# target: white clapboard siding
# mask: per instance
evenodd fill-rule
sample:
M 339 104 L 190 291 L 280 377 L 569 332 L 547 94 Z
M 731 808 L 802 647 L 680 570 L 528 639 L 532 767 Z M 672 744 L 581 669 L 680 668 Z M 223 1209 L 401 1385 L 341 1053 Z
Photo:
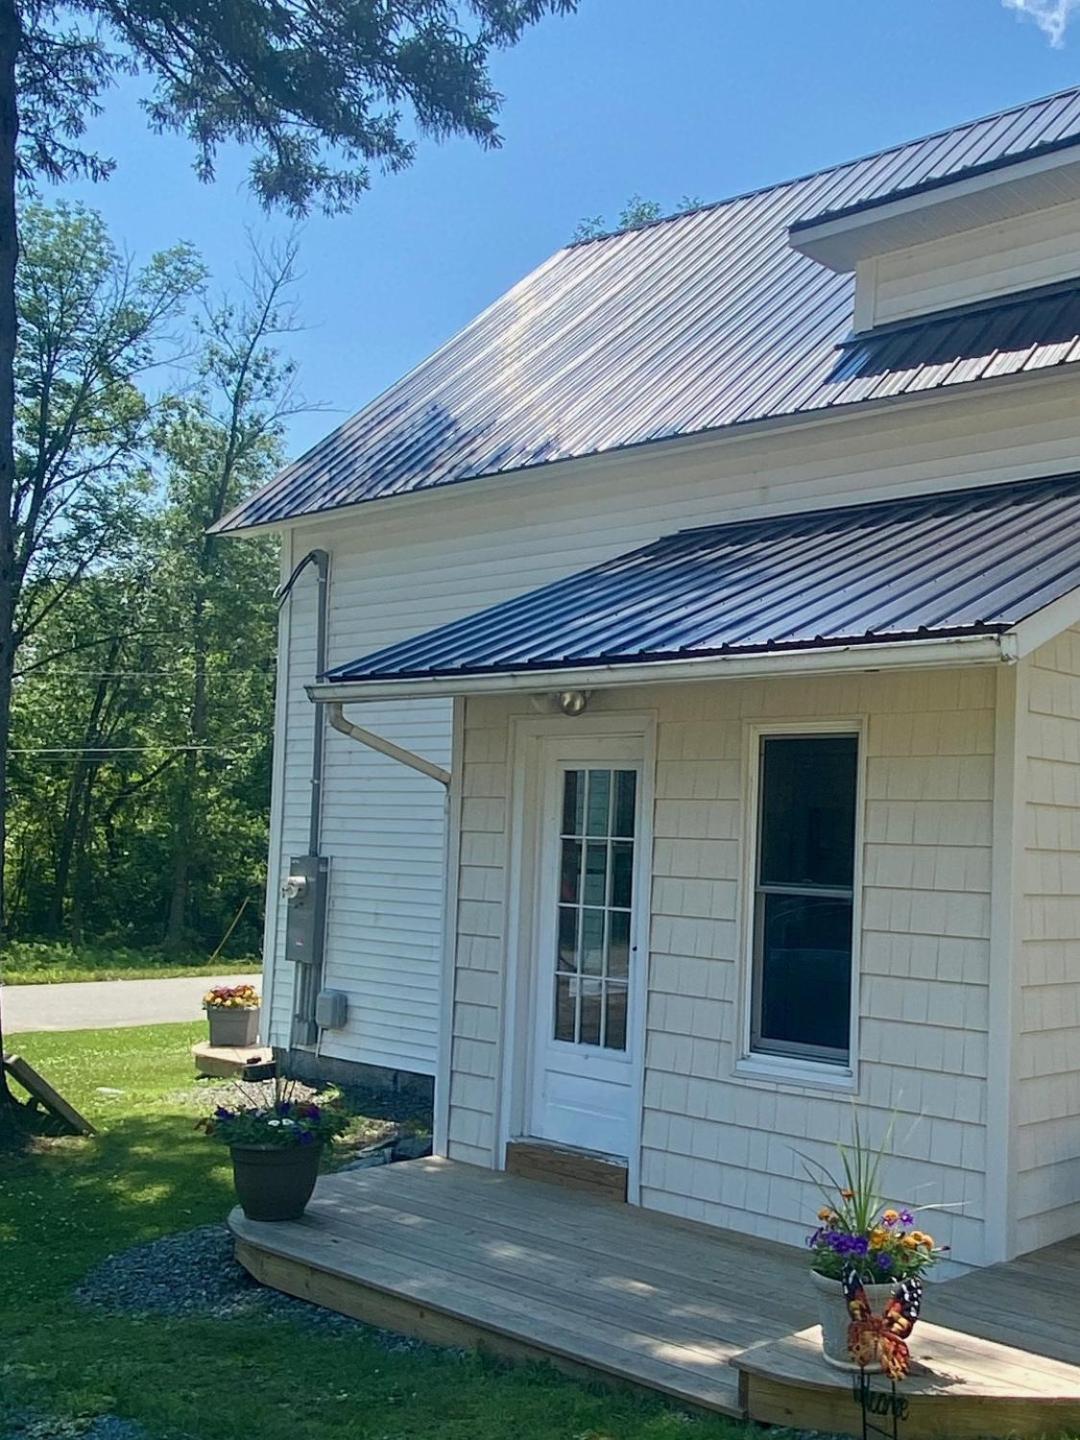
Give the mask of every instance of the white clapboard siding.
M 858 275 L 860 325 L 883 324 L 976 301 L 1008 295 L 1023 290 L 1080 276 L 1080 202 L 1070 201 L 1029 214 L 882 255 L 859 266 Z
M 1058 376 L 985 394 L 960 396 L 756 436 L 650 447 L 355 508 L 292 531 L 292 558 L 320 545 L 332 553 L 330 655 L 336 663 L 486 606 L 683 527 L 770 512 L 1047 474 L 1072 468 L 1080 454 L 1080 376 Z M 328 736 L 324 846 L 332 867 L 326 981 L 348 991 L 352 1005 L 347 1029 L 323 1034 L 322 1049 L 330 1056 L 433 1072 L 436 1058 L 442 853 L 444 797 L 440 786 L 333 733 Z M 287 666 L 283 753 L 278 758 L 281 828 L 274 854 L 279 873 L 292 853 L 306 851 L 312 707 L 303 691 L 313 672 L 313 580 L 310 572 L 299 581 L 282 619 Z M 445 765 L 449 756 L 450 705 L 426 703 L 373 708 L 364 722 Z M 280 963 L 283 917 L 268 918 L 268 978 L 273 992 L 272 1041 L 287 1042 L 292 977 Z M 914 811 L 922 839 L 939 821 L 932 803 Z M 468 803 L 491 809 L 484 796 Z M 269 881 L 273 899 L 280 874 Z M 430 998 L 417 1008 L 418 991 Z
M 1016 1093 L 1016 1209 L 1019 1247 L 1023 1252 L 1080 1231 L 1080 631 L 1070 629 L 1031 656 L 1026 724 L 1027 752 L 1023 929 L 1019 999 Z
M 896 1200 L 958 1207 L 933 1220 L 933 1229 L 964 1264 L 983 1262 L 990 870 L 995 675 L 989 668 L 935 672 L 715 683 L 595 692 L 589 711 L 652 708 L 658 719 L 641 1194 L 645 1206 L 790 1243 L 801 1243 L 820 1203 L 798 1152 L 833 1163 L 833 1145 L 851 1134 L 851 1096 L 736 1075 L 741 1032 L 739 997 L 745 950 L 739 904 L 747 725 L 764 721 L 861 720 L 866 728 L 858 1042 L 860 1103 L 879 1137 L 896 1113 L 895 1157 L 884 1180 Z M 466 716 L 461 885 L 473 898 L 459 900 L 449 1136 L 450 1157 L 495 1162 L 495 1084 L 507 946 L 502 881 L 490 873 L 507 865 L 507 765 L 494 780 L 495 759 L 505 754 L 511 716 L 525 712 L 520 699 L 470 699 Z

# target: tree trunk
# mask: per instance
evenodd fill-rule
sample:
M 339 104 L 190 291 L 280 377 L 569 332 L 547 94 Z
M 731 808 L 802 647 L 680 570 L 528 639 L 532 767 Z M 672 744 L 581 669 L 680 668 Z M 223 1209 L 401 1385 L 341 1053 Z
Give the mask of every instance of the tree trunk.
M 6 840 L 7 764 L 14 665 L 16 581 L 12 505 L 14 485 L 14 431 L 16 312 L 15 278 L 18 250 L 16 207 L 16 151 L 18 124 L 15 67 L 21 40 L 21 25 L 16 0 L 0 0 L 0 946 L 6 937 L 6 913 L 4 907 L 4 857 Z M 3 1066 L 0 1062 L 0 1114 L 7 1110 L 11 1098 Z M 3 1052 L 3 1038 L 0 1024 L 0 1057 Z

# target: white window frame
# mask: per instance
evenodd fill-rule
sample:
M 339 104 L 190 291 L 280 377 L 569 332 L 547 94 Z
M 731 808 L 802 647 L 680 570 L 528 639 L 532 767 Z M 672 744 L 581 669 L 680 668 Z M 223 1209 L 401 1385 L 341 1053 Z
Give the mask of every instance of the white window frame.
M 858 1087 L 859 984 L 862 925 L 866 743 L 866 716 L 748 723 L 744 728 L 743 789 L 743 860 L 740 891 L 741 975 L 741 1027 L 734 1073 L 741 1077 L 835 1090 L 856 1091 Z M 771 1053 L 752 1049 L 756 907 L 760 836 L 760 778 L 762 742 L 766 737 L 807 738 L 832 735 L 853 735 L 857 741 L 852 917 L 851 980 L 848 1063 Z

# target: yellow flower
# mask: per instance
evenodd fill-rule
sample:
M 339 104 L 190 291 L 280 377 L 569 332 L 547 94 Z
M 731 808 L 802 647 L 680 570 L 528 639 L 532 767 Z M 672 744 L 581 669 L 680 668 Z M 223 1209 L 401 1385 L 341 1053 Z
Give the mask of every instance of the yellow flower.
M 917 1249 L 919 1243 L 915 1238 L 914 1234 L 906 1234 L 901 1237 L 901 1242 L 906 1249 Z
M 933 1251 L 935 1243 L 932 1236 L 925 1234 L 923 1234 L 921 1243 L 928 1252 Z
M 828 1207 L 824 1207 L 819 1209 L 817 1217 L 821 1222 L 826 1222 L 833 1218 L 833 1213 Z
M 880 1227 L 875 1227 L 871 1232 L 869 1238 L 869 1245 L 871 1250 L 881 1249 L 887 1242 L 889 1238 L 887 1231 Z
M 888 1209 L 883 1212 L 882 1220 L 887 1224 L 892 1225 L 898 1221 L 899 1217 L 898 1212 L 894 1209 Z

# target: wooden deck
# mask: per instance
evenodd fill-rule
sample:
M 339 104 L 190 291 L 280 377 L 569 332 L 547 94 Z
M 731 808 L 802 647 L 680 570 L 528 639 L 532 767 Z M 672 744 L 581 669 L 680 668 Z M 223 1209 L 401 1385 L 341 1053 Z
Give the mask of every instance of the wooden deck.
M 303 1220 L 284 1224 L 251 1223 L 237 1210 L 230 1219 L 239 1259 L 259 1281 L 374 1323 L 446 1344 L 471 1344 L 511 1358 L 537 1358 L 662 1392 L 686 1404 L 800 1428 L 853 1429 L 856 1415 L 849 1380 L 821 1362 L 805 1258 L 799 1251 L 683 1222 L 562 1187 L 430 1158 L 323 1178 Z M 903 1389 L 910 1410 L 901 1430 L 907 1440 L 925 1436 L 1080 1434 L 1080 1241 L 931 1288 L 914 1348 L 920 1367 Z

